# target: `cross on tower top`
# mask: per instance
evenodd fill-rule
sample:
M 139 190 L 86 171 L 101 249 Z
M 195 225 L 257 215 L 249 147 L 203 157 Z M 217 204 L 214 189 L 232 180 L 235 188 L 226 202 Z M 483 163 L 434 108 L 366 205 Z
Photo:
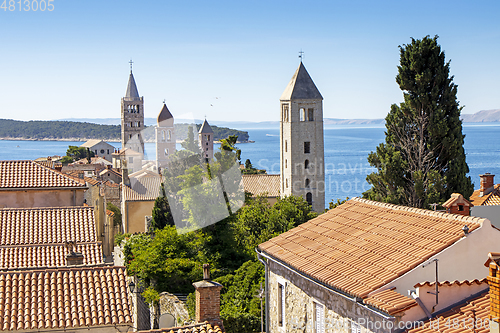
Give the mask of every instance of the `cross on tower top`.
M 130 71 L 132 74 L 132 65 L 133 63 L 132 58 L 129 62 L 130 66 Z
M 299 56 L 301 63 L 303 59 L 303 57 L 304 51 L 303 53 L 302 48 L 300 52 L 299 51 L 299 55 L 298 58 Z

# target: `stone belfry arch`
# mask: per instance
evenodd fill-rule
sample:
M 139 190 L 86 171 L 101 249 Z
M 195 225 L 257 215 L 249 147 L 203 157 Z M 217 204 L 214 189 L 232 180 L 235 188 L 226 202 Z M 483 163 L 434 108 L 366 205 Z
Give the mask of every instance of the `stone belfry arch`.
M 168 162 L 171 155 L 175 153 L 176 149 L 176 140 L 174 124 L 174 118 L 164 102 L 163 106 L 157 118 L 157 126 L 155 129 L 156 157 L 156 164 L 158 171 L 167 167 Z
M 144 101 L 143 97 L 140 97 L 138 91 L 132 71 L 132 61 L 130 61 L 131 66 L 128 84 L 125 96 L 121 100 L 121 141 L 122 149 L 129 148 L 139 153 L 144 154 L 144 142 L 142 132 L 144 129 Z
M 280 98 L 280 156 L 281 196 L 292 195 L 301 196 L 312 205 L 313 210 L 317 212 L 323 212 L 325 205 L 324 149 L 322 96 L 301 61 L 291 80 Z

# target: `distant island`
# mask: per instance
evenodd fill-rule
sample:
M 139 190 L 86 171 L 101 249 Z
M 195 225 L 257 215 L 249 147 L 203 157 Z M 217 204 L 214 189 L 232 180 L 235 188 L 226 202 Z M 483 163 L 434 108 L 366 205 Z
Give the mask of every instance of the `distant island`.
M 47 121 L 22 121 L 7 119 L 0 119 L 0 139 L 7 140 L 30 140 L 75 141 L 85 141 L 91 139 L 100 139 L 110 142 L 120 142 L 121 136 L 120 125 L 106 125 L 87 122 L 65 121 L 61 120 Z M 214 133 L 214 140 L 217 141 L 224 139 L 231 135 L 238 135 L 238 142 L 249 142 L 249 136 L 248 132 L 229 128 L 210 125 Z M 189 125 L 185 123 L 175 124 L 176 137 L 178 141 L 186 139 Z M 154 127 L 150 126 L 145 128 L 143 135 L 145 142 L 154 142 Z M 201 124 L 196 124 L 197 127 L 196 132 L 200 129 Z
M 279 128 L 279 121 L 264 121 L 260 122 L 242 121 L 221 121 L 213 120 L 209 122 L 213 128 L 213 123 L 220 127 L 246 129 L 275 128 Z M 462 114 L 461 117 L 464 123 L 491 123 L 500 122 L 500 109 L 494 109 L 479 111 L 473 114 Z M 373 119 L 353 119 L 331 118 L 324 118 L 324 125 L 381 125 L 385 124 L 385 119 L 381 118 Z M 62 120 L 69 121 L 75 121 L 99 124 L 116 125 L 120 124 L 120 118 L 69 118 Z M 145 124 L 148 125 L 156 125 L 156 118 L 145 118 Z M 176 120 L 181 123 L 193 122 L 186 119 Z M 194 121 L 199 124 L 204 121 L 196 118 Z

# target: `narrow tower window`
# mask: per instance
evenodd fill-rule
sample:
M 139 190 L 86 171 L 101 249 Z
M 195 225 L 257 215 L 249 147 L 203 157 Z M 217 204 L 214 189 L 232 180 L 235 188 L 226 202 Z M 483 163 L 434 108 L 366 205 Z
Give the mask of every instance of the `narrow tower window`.
M 310 183 L 310 179 L 306 178 L 305 183 L 305 188 L 309 188 Z
M 312 205 L 312 193 L 310 192 L 309 191 L 306 195 L 306 200 L 309 205 Z
M 308 119 L 306 120 L 310 121 L 314 121 L 314 110 L 313 108 L 309 108 L 308 111 Z
M 167 141 L 171 141 L 171 132 L 169 129 L 167 132 Z
M 309 168 L 309 161 L 307 158 L 304 163 L 304 168 L 307 169 Z
M 285 152 L 287 152 L 287 140 L 285 140 Z
M 300 121 L 304 121 L 307 119 L 305 119 L 306 117 L 305 110 L 304 108 L 300 108 L 299 112 L 300 116 Z
M 304 142 L 304 152 L 305 154 L 309 154 L 310 152 L 310 142 Z

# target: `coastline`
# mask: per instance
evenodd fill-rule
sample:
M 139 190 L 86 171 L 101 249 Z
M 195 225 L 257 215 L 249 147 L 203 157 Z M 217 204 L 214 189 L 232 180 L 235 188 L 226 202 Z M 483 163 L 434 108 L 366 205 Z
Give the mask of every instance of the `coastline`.
M 63 141 L 72 142 L 85 142 L 89 140 L 93 140 L 94 139 L 78 138 L 40 138 L 42 139 L 34 138 L 24 138 L 0 137 L 0 140 L 11 141 L 52 141 L 65 142 Z M 99 139 L 97 140 L 102 140 L 106 142 L 112 142 L 119 143 L 122 141 L 118 139 Z M 250 140 L 242 142 L 243 141 L 239 141 L 235 142 L 238 144 L 245 143 L 253 143 L 256 141 Z M 152 140 L 146 140 L 143 142 L 148 143 L 153 143 L 156 141 Z M 184 142 L 184 140 L 176 140 L 176 143 L 180 143 Z M 220 145 L 220 141 L 215 141 L 213 142 Z

